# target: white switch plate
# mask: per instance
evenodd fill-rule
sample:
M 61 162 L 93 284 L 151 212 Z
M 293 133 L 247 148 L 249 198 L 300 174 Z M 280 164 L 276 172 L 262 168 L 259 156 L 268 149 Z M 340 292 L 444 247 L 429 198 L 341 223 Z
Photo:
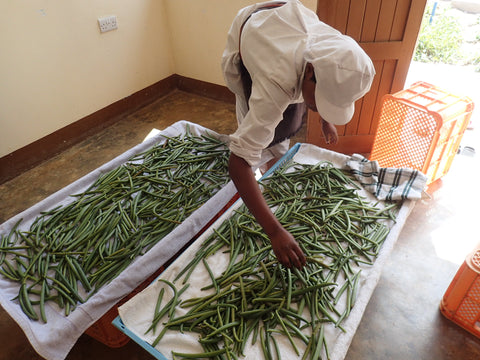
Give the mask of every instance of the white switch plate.
M 106 16 L 98 18 L 98 22 L 101 33 L 117 29 L 118 28 L 117 23 L 117 19 L 115 15 L 110 15 L 112 16 Z

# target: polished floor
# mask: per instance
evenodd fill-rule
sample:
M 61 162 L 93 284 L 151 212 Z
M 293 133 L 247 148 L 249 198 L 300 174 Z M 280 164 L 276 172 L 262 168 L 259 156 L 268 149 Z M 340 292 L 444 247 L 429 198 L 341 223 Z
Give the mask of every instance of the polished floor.
M 430 197 L 418 202 L 407 220 L 364 315 L 347 354 L 346 360 L 432 360 L 469 360 L 480 359 L 480 339 L 467 332 L 442 316 L 439 310 L 440 301 L 457 270 L 467 255 L 480 241 L 478 230 L 480 196 L 478 189 L 478 180 L 480 176 L 480 155 L 466 152 L 457 155 L 450 171 L 445 177 L 432 185 L 429 191 Z M 162 129 L 179 120 L 192 121 L 220 133 L 228 134 L 236 128 L 234 106 L 217 101 L 178 91 L 174 92 L 124 118 L 116 124 L 37 167 L 0 186 L 0 223 L 22 211 L 142 141 L 153 128 Z M 68 360 L 92 359 L 139 360 L 153 358 L 148 353 L 132 341 L 120 349 L 110 348 L 86 335 L 82 335 L 67 357 Z M 0 308 L 0 338 L 2 342 L 0 360 L 31 360 L 42 359 L 35 353 L 18 325 Z M 480 144 L 474 130 L 469 130 L 464 139 Z M 294 141 L 306 141 L 302 131 Z

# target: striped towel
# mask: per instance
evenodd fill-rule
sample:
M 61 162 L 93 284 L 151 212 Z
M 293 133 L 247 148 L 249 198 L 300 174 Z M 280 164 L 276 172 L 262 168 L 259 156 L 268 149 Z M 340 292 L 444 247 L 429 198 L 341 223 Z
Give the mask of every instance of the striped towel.
M 422 198 L 422 194 L 426 186 L 427 178 L 423 173 L 417 170 L 408 168 L 381 168 L 377 161 L 370 161 L 361 155 L 355 154 L 346 162 L 347 168 L 351 169 L 352 173 L 365 189 L 374 194 L 380 200 L 404 200 L 406 199 L 417 200 Z

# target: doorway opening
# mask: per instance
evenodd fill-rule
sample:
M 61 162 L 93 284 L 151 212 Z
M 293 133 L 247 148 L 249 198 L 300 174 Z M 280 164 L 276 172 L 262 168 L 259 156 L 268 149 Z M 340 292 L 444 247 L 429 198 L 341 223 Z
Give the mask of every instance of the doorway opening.
M 468 96 L 474 103 L 475 107 L 468 127 L 463 137 L 460 152 L 473 157 L 480 149 L 480 98 L 480 28 L 480 0 L 427 0 L 424 14 L 414 54 L 405 83 L 405 88 L 418 81 L 424 81 L 441 88 L 450 93 Z

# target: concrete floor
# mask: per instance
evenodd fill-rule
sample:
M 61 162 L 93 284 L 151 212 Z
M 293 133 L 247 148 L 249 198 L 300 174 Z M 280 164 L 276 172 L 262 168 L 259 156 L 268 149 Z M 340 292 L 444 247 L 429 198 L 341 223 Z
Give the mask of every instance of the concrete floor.
M 346 360 L 360 360 L 453 359 L 457 360 L 480 359 L 480 339 L 470 334 L 442 316 L 439 310 L 440 301 L 457 270 L 467 255 L 480 241 L 476 226 L 480 196 L 476 190 L 480 173 L 479 156 L 457 155 L 449 173 L 429 188 L 431 199 L 418 201 L 403 229 L 389 261 L 367 308 L 347 354 Z M 179 120 L 189 120 L 223 134 L 232 133 L 236 127 L 234 106 L 182 92 L 176 91 L 125 118 L 109 128 L 39 166 L 0 186 L 0 223 L 15 215 L 142 141 L 153 128 L 162 129 Z M 68 360 L 92 359 L 141 360 L 153 357 L 131 340 L 125 347 L 116 349 L 110 348 L 86 335 L 82 335 L 67 357 Z M 3 345 L 0 354 L 0 360 L 29 360 L 42 359 L 35 353 L 18 325 L 0 308 L 0 336 Z M 479 144 L 472 129 L 465 137 Z M 304 131 L 293 142 L 305 142 Z

